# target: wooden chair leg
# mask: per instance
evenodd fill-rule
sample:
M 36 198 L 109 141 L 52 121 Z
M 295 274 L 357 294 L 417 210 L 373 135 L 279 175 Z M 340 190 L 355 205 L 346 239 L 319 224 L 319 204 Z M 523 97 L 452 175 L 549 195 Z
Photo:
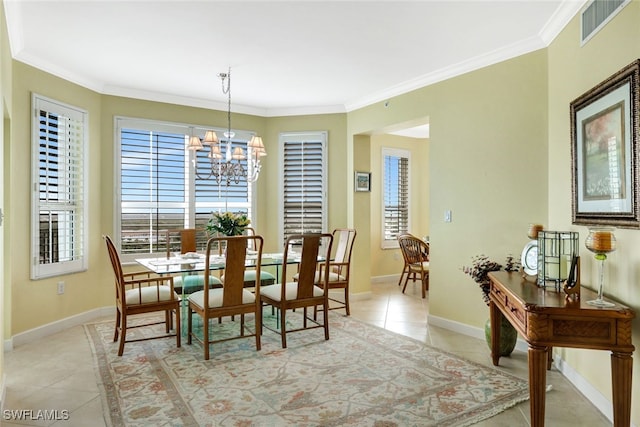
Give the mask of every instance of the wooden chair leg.
M 114 335 L 113 342 L 115 342 L 118 340 L 119 332 L 121 321 L 121 313 L 119 309 L 117 309 L 116 316 L 116 321 Z
M 403 268 L 403 270 L 400 277 L 398 284 L 398 286 L 401 286 L 402 282 L 403 279 L 405 274 L 406 268 Z
M 258 303 L 258 307 L 256 309 L 255 326 L 256 346 L 257 351 L 261 350 L 261 345 L 262 323 L 262 305 Z
M 123 355 L 124 347 L 126 336 L 127 320 L 126 315 L 123 314 L 122 317 L 121 323 L 120 340 L 118 352 L 118 356 L 122 356 Z
M 178 308 L 175 310 L 176 324 L 175 326 L 176 338 L 177 347 L 180 348 L 181 346 L 181 303 Z M 173 318 L 170 314 L 170 318 L 172 319 Z
M 192 344 L 192 329 L 193 331 L 192 325 L 193 315 L 192 311 L 189 306 L 187 306 L 188 314 L 187 312 L 188 328 L 187 344 L 190 345 Z
M 410 276 L 410 274 L 407 274 L 402 291 L 402 293 L 404 293 L 406 289 Z
M 349 316 L 350 316 L 349 296 L 348 288 L 345 287 L 345 294 L 344 298 L 345 302 L 345 307 L 346 315 Z
M 203 338 L 204 354 L 204 358 L 205 360 L 209 360 L 209 320 L 206 314 L 206 309 L 205 307 L 205 312 L 202 318 L 203 324 Z
M 285 328 L 286 322 L 285 318 L 286 310 L 281 307 L 280 310 L 281 330 L 281 335 L 282 349 L 286 348 L 286 332 Z
M 329 333 L 328 314 L 328 307 L 325 303 L 323 306 L 324 327 L 325 336 L 325 340 L 329 340 Z

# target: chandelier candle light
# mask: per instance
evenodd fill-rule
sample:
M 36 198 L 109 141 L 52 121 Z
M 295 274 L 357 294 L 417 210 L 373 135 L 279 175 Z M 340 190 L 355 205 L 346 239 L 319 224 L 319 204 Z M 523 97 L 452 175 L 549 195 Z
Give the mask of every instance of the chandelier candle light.
M 230 81 L 231 71 L 229 67 L 228 73 L 221 73 L 217 75 L 221 79 L 223 94 L 228 94 L 227 129 L 223 134 L 226 140 L 225 151 L 223 155 L 221 148 L 222 142 L 218 140 L 216 132 L 212 130 L 207 130 L 202 142 L 199 137 L 194 135 L 189 138 L 187 149 L 193 151 L 203 150 L 206 144 L 211 148 L 207 156 L 210 160 L 210 171 L 202 177 L 198 171 L 197 154 L 194 159 L 194 167 L 196 175 L 199 179 L 207 179 L 214 177 L 218 184 L 225 182 L 228 186 L 232 181 L 237 184 L 241 179 L 245 179 L 249 182 L 255 182 L 258 178 L 261 167 L 260 158 L 267 155 L 261 136 L 253 136 L 247 145 L 248 158 L 241 147 L 232 148 L 232 138 L 236 135 L 231 129 L 231 85 Z M 247 169 L 245 170 L 242 161 L 246 159 Z
M 612 228 L 600 227 L 602 228 L 591 228 L 585 242 L 585 246 L 592 252 L 595 253 L 595 258 L 598 263 L 598 295 L 595 300 L 587 301 L 588 304 L 600 307 L 611 307 L 616 305 L 603 299 L 604 273 L 604 263 L 607 257 L 607 253 L 613 252 L 616 248 L 616 241 Z

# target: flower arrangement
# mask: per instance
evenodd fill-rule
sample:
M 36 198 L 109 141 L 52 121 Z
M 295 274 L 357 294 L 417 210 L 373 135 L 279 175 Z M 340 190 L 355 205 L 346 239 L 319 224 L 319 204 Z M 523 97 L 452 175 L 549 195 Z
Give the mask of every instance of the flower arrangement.
M 462 267 L 462 271 L 470 276 L 480 287 L 483 294 L 483 300 L 488 306 L 489 302 L 490 279 L 488 277 L 488 273 L 494 271 L 499 271 L 503 269 L 504 266 L 490 259 L 485 255 L 479 255 L 472 257 L 471 267 L 465 266 Z M 505 271 L 518 271 L 520 268 L 520 263 L 511 256 L 507 256 L 504 268 Z
M 240 213 L 237 214 L 232 212 L 212 212 L 212 215 L 207 224 L 206 228 L 209 233 L 216 232 L 228 236 L 242 235 L 246 227 L 250 225 L 250 220 L 248 219 L 246 214 Z

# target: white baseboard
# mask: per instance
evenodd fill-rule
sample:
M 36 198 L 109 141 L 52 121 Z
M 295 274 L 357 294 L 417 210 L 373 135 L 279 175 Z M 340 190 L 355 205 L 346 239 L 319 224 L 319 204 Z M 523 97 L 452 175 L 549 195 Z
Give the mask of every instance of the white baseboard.
M 349 295 L 350 301 L 360 301 L 364 300 L 371 299 L 372 295 L 372 291 L 367 291 L 369 292 L 351 293 Z
M 429 314 L 427 322 L 430 325 L 453 331 L 460 334 L 483 340 L 485 340 L 485 333 L 483 328 L 474 327 L 448 319 L 430 315 Z M 519 351 L 526 352 L 528 351 L 528 346 L 526 342 L 519 337 L 517 340 L 515 349 Z
M 393 280 L 398 281 L 400 277 L 400 275 L 399 274 L 395 274 L 393 275 L 379 276 L 371 277 L 371 283 L 385 283 Z
M 84 324 L 95 319 L 107 316 L 115 316 L 115 309 L 112 305 L 111 307 L 104 307 L 95 309 L 47 324 L 38 327 L 27 331 L 16 334 L 9 339 L 5 340 L 4 345 L 4 351 L 11 351 L 14 347 L 31 342 L 67 329 L 71 327 Z
M 583 377 L 579 374 L 567 363 L 563 359 L 556 355 L 554 355 L 554 365 L 558 371 L 574 385 L 612 424 L 613 422 L 613 409 L 612 402 L 609 400 L 596 389 Z M 636 427 L 638 426 L 631 421 L 631 427 Z
M 583 377 L 561 358 L 556 354 L 554 354 L 554 364 L 557 370 L 588 399 L 612 424 L 613 420 L 612 402 L 610 401 L 596 389 Z M 446 329 L 464 335 L 485 340 L 484 329 L 474 327 L 436 316 L 429 315 L 427 320 L 428 324 Z M 516 350 L 524 352 L 528 352 L 528 343 L 519 337 L 516 346 Z M 632 427 L 637 427 L 633 422 Z

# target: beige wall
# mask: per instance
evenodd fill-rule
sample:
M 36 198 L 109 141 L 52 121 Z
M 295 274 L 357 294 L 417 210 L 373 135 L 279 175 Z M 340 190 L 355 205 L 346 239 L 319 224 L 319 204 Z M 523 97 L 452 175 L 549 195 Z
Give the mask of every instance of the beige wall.
M 110 163 L 100 156 L 100 95 L 18 62 L 13 61 L 13 115 L 9 156 L 9 179 L 12 193 L 8 211 L 11 221 L 8 261 L 11 266 L 11 303 L 4 305 L 11 315 L 11 332 L 9 336 L 95 308 L 114 304 L 100 298 L 106 295 L 105 282 L 100 273 L 102 247 L 100 237 L 102 230 L 100 224 L 103 212 L 100 200 L 101 165 Z M 88 194 L 94 196 L 89 199 L 88 219 L 89 223 L 89 268 L 86 272 L 34 281 L 30 280 L 30 257 L 31 159 L 31 96 L 34 92 L 89 111 L 89 181 Z M 65 281 L 65 293 L 57 296 L 57 283 L 60 279 Z
M 548 106 L 549 128 L 548 178 L 549 184 L 549 225 L 552 229 L 579 231 L 581 243 L 587 237 L 588 227 L 571 225 L 571 168 L 569 106 L 572 101 L 617 71 L 640 57 L 640 2 L 634 0 L 600 32 L 583 47 L 579 46 L 579 18 L 574 18 L 548 49 L 549 63 L 549 102 Z M 633 308 L 640 317 L 640 230 L 618 229 L 616 235 L 619 249 L 608 256 L 605 293 Z M 561 356 L 581 375 L 596 387 L 607 399 L 611 399 L 610 368 L 609 354 L 603 352 L 557 349 Z M 637 350 L 633 367 L 633 393 L 632 420 L 636 426 L 640 424 L 640 360 Z M 581 266 L 582 282 L 594 286 L 596 269 L 593 257 L 581 244 Z M 633 341 L 637 349 L 640 345 L 640 319 L 636 318 L 633 325 Z
M 640 55 L 640 2 L 634 1 L 582 49 L 578 43 L 578 18 L 573 19 L 550 47 L 402 95 L 349 113 L 323 116 L 264 118 L 234 114 L 234 127 L 262 132 L 269 151 L 258 186 L 258 224 L 270 242 L 277 238 L 277 195 L 277 136 L 280 132 L 302 130 L 329 130 L 329 228 L 346 225 L 357 227 L 352 292 L 367 294 L 373 270 L 372 261 L 378 205 L 371 193 L 353 193 L 353 170 L 370 170 L 375 174 L 377 167 L 373 154 L 377 134 L 396 124 L 429 119 L 431 133 L 427 155 L 428 195 L 429 223 L 419 225 L 431 238 L 430 316 L 481 328 L 489 314 L 476 285 L 459 270 L 474 255 L 483 253 L 502 261 L 507 254 L 518 255 L 526 241 L 527 224 L 538 221 L 553 229 L 578 230 L 583 241 L 587 228 L 571 226 L 569 102 Z M 224 125 L 225 115 L 221 112 L 100 95 L 14 61 L 11 69 L 7 64 L 6 27 L 2 16 L 0 93 L 10 116 L 9 140 L 5 139 L 5 173 L 3 184 L 11 230 L 5 234 L 5 258 L 10 286 L 5 283 L 4 328 L 5 337 L 113 303 L 111 275 L 100 235 L 113 231 L 113 115 L 144 117 L 205 125 Z M 31 90 L 90 111 L 90 191 L 93 196 L 90 207 L 90 263 L 88 272 L 33 282 L 29 280 L 29 229 L 30 111 Z M 618 230 L 619 250 L 611 255 L 607 293 L 625 302 L 640 313 L 640 252 L 631 249 L 640 246 L 639 230 Z M 557 349 L 568 364 L 610 400 L 609 360 L 606 352 Z M 583 282 L 593 282 L 593 264 L 584 250 Z M 634 360 L 633 396 L 640 396 L 639 357 Z M 632 422 L 640 425 L 640 407 L 633 401 Z M 61 296 L 56 295 L 57 280 L 66 280 L 66 293 Z M 639 320 L 635 320 L 633 337 L 640 344 Z M 442 222 L 445 209 L 453 212 L 451 224 Z
M 428 152 L 429 144 L 427 139 L 410 138 L 386 134 L 372 135 L 370 151 L 372 179 L 371 186 L 371 222 L 370 239 L 371 277 L 379 277 L 399 274 L 403 267 L 402 256 L 399 249 L 382 249 L 382 211 L 383 207 L 382 192 L 383 181 L 382 170 L 382 148 L 396 148 L 410 151 L 410 173 L 411 227 L 409 232 L 417 236 L 422 237 L 429 235 L 429 163 Z
M 8 155 L 11 117 L 11 79 L 12 75 L 11 64 L 11 57 L 5 16 L 2 1 L 0 1 L 0 111 L 1 115 L 0 130 L 0 206 L 5 214 L 3 224 L 0 229 L 0 343 L 4 343 L 5 337 L 10 336 L 10 323 L 5 308 L 5 301 L 9 301 L 11 296 L 10 289 L 10 266 L 4 261 L 9 250 L 8 239 L 10 233 L 6 224 L 10 224 L 10 219 L 6 214 L 10 193 L 9 186 L 4 184 L 9 182 L 5 175 L 7 170 L 6 159 L 10 159 Z M 4 352 L 0 351 L 0 400 L 2 400 L 5 388 L 4 379 Z
M 349 131 L 355 135 L 367 133 L 409 120 L 429 116 L 430 132 L 428 160 L 431 259 L 430 272 L 430 315 L 481 328 L 489 315 L 477 286 L 459 270 L 474 255 L 483 253 L 501 260 L 508 254 L 519 254 L 527 240 L 526 233 L 529 222 L 547 222 L 547 190 L 546 79 L 547 57 L 545 50 L 541 50 L 433 85 L 390 100 L 386 107 L 382 102 L 349 114 Z M 442 218 L 445 210 L 452 210 L 452 223 L 445 223 Z M 356 219 L 368 213 L 353 211 Z

